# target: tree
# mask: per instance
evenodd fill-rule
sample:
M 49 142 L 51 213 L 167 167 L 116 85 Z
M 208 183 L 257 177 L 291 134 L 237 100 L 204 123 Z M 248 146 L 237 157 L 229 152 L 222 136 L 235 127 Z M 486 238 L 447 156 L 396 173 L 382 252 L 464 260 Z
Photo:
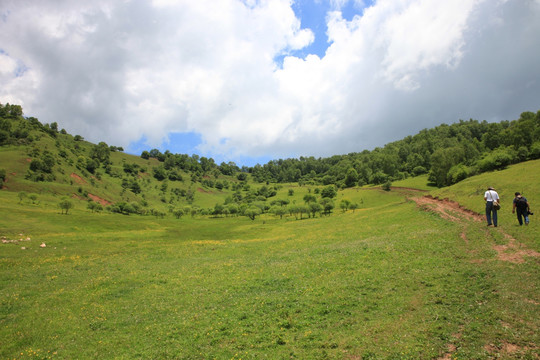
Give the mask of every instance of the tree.
M 359 176 L 357 172 L 354 168 L 350 168 L 347 172 L 345 179 L 345 184 L 347 187 L 351 187 L 355 186 L 358 182 L 359 178 Z
M 313 202 L 309 203 L 309 209 L 313 217 L 315 217 L 316 213 L 320 213 L 319 214 L 323 211 L 323 206 L 320 204 L 316 202 Z
M 330 185 L 321 190 L 321 194 L 322 198 L 333 198 L 337 195 L 337 191 L 335 186 L 334 185 Z
M 74 205 L 71 201 L 66 198 L 64 198 L 64 199 L 60 201 L 58 205 L 61 210 L 62 215 L 63 214 L 65 209 L 65 214 L 67 215 L 70 208 L 71 210 L 74 206 Z
M 224 205 L 217 203 L 216 203 L 212 212 L 212 214 L 218 216 L 223 214 L 224 206 Z
M 130 190 L 134 193 L 137 194 L 139 194 L 141 192 L 141 188 L 137 180 L 133 179 L 129 185 Z
M 483 172 L 488 171 L 494 170 L 503 169 L 509 165 L 513 162 L 516 156 L 516 152 L 510 148 L 501 147 L 497 149 L 487 154 L 487 155 L 477 162 L 478 169 Z
M 33 205 L 34 204 L 35 204 L 38 198 L 38 195 L 34 193 L 32 193 L 28 196 L 31 200 Z
M 287 207 L 274 205 L 274 206 L 271 207 L 269 211 L 276 216 L 279 216 L 281 220 L 283 217 L 287 212 L 287 210 L 286 208 Z
M 153 177 L 160 181 L 165 179 L 166 177 L 167 179 L 167 175 L 166 171 L 163 166 L 153 167 Z
M 91 151 L 90 153 L 90 157 L 102 164 L 107 163 L 110 161 L 110 153 L 111 151 L 109 146 L 104 142 L 100 142 L 99 144 L 94 146 Z
M 323 206 L 323 210 L 325 215 L 329 215 L 331 213 L 335 206 L 333 200 L 327 197 L 321 200 L 321 205 Z
M 50 124 L 50 128 L 53 132 L 57 133 L 58 131 L 58 124 L 55 122 L 54 122 Z
M 99 163 L 96 160 L 88 158 L 86 160 L 86 164 L 85 166 L 86 170 L 92 174 L 94 174 L 95 170 L 99 167 Z
M 382 186 L 382 189 L 385 191 L 390 191 L 391 189 L 392 182 L 388 180 L 389 181 L 385 182 Z
M 297 210 L 300 215 L 300 219 L 304 218 L 303 217 L 303 214 L 308 214 L 308 217 L 310 213 L 310 209 L 307 205 L 299 204 L 301 205 L 297 205 Z
M 454 184 L 469 177 L 470 172 L 468 167 L 466 165 L 462 164 L 458 164 L 458 165 L 453 166 L 449 171 L 447 175 L 448 179 L 449 184 Z
M 340 207 L 345 213 L 348 210 L 351 205 L 351 201 L 347 199 L 342 199 L 340 203 Z
M 173 215 L 177 218 L 175 219 L 179 219 L 184 215 L 184 211 L 181 209 L 176 209 L 173 211 Z
M 236 216 L 238 214 L 239 210 L 238 206 L 235 204 L 230 204 L 226 206 L 229 213 L 230 214 L 234 216 Z
M 25 191 L 22 191 L 18 193 L 19 203 L 22 203 L 23 200 L 27 198 L 28 195 L 27 194 Z
M 285 205 L 287 205 L 291 202 L 289 200 L 285 199 L 276 199 L 271 202 L 271 205 L 278 205 L 282 207 Z
M 6 170 L 4 169 L 0 169 L 0 189 L 2 189 L 3 185 L 4 181 L 5 183 L 6 177 Z
M 434 183 L 439 187 L 445 186 L 450 184 L 448 177 L 448 173 L 451 168 L 455 165 L 459 164 L 463 160 L 464 156 L 464 150 L 460 147 L 450 147 L 448 148 L 441 148 L 437 150 L 432 154 L 431 159 L 431 169 L 428 178 L 428 180 Z
M 260 215 L 262 213 L 261 209 L 255 206 L 250 206 L 250 207 L 244 210 L 244 216 L 246 216 L 252 220 L 254 220 L 256 216 Z
M 103 210 L 103 206 L 100 204 L 91 200 L 88 203 L 87 208 L 93 212 L 91 213 L 98 212 L 99 212 Z
M 10 137 L 10 135 L 8 131 L 0 129 L 0 145 L 7 144 Z

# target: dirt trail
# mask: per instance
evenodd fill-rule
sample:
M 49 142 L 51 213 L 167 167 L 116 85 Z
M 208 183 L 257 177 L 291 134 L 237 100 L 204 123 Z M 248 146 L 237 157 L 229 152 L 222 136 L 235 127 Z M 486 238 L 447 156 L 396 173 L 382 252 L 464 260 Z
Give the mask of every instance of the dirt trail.
M 409 200 L 414 201 L 422 210 L 436 213 L 444 219 L 454 222 L 459 223 L 463 225 L 463 231 L 460 237 L 468 244 L 468 240 L 466 234 L 467 222 L 472 219 L 476 222 L 480 223 L 485 221 L 485 216 L 465 208 L 458 203 L 447 199 L 439 199 L 430 195 L 418 196 L 421 191 L 404 188 L 396 188 L 396 190 L 405 194 Z M 494 244 L 492 248 L 497 252 L 499 260 L 515 263 L 521 263 L 525 262 L 525 257 L 540 257 L 540 253 L 528 248 L 523 244 L 518 241 L 499 227 L 491 229 L 500 232 L 508 242 L 506 245 L 498 245 Z M 486 232 L 486 236 L 489 236 L 490 232 Z
M 422 195 L 422 192 L 414 189 L 397 188 L 396 190 L 404 194 L 408 200 L 414 201 L 420 209 L 438 214 L 442 218 L 462 225 L 461 239 L 467 244 L 469 243 L 467 236 L 467 228 L 473 226 L 485 226 L 485 216 L 465 208 L 458 203 L 447 199 L 443 199 L 435 198 L 429 195 Z M 502 228 L 486 228 L 486 238 L 490 238 L 493 231 L 499 232 L 507 240 L 507 244 L 503 245 L 492 244 L 492 247 L 497 253 L 498 260 L 519 264 L 525 262 L 525 257 L 540 257 L 540 253 L 530 249 L 505 232 Z M 486 351 L 495 357 L 504 356 L 513 356 L 529 349 L 528 347 L 521 347 L 505 341 L 502 347 L 497 347 L 490 344 L 485 346 Z M 436 360 L 449 360 L 453 358 L 453 354 L 457 351 L 457 347 L 454 341 L 447 345 L 447 350 Z M 487 260 L 485 259 L 471 260 L 475 263 L 481 263 Z M 459 341 L 461 334 L 455 334 L 455 341 Z

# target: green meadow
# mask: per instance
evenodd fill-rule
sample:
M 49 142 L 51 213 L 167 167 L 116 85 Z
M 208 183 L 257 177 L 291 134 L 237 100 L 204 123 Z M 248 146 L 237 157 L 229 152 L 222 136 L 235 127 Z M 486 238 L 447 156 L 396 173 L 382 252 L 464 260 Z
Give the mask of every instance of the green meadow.
M 43 195 L 37 203 L 19 200 L 16 192 L 0 191 L 0 236 L 17 242 L 0 243 L 0 359 L 538 359 L 540 355 L 540 243 L 538 214 L 531 216 L 531 225 L 520 228 L 510 208 L 513 191 L 523 191 L 535 211 L 540 201 L 540 161 L 532 161 L 471 178 L 444 189 L 427 187 L 425 176 L 394 183 L 391 192 L 375 187 L 353 188 L 339 191 L 335 203 L 345 198 L 360 204 L 359 209 L 343 211 L 337 207 L 331 215 L 300 219 L 287 215 L 281 219 L 266 213 L 252 221 L 248 217 L 168 216 L 163 218 L 90 212 L 82 201 L 65 216 L 53 205 L 57 199 Z M 483 192 L 488 185 L 494 186 L 503 198 L 499 229 L 489 228 L 472 217 L 450 222 L 434 211 L 426 211 L 409 198 L 428 194 L 456 201 L 475 212 L 483 213 Z M 292 188 L 298 202 L 310 187 L 290 186 L 280 189 L 279 198 Z M 500 258 L 500 248 L 522 255 L 512 262 Z M 399 188 L 415 188 L 423 191 L 411 192 Z

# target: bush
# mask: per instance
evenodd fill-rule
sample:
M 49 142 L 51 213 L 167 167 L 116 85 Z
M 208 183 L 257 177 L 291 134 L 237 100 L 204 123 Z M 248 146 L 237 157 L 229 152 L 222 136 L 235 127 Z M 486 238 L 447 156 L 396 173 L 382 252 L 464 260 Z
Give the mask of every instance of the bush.
M 119 202 L 115 204 L 108 207 L 108 209 L 110 212 L 122 214 L 126 215 L 135 214 L 140 212 L 140 205 L 136 203 Z
M 454 184 L 465 179 L 470 176 L 470 171 L 468 167 L 462 164 L 460 164 L 452 167 L 449 171 L 447 175 L 448 181 L 450 184 Z
M 540 157 L 540 141 L 537 141 L 531 145 L 531 148 L 529 153 L 529 157 L 532 159 L 539 159 Z
M 415 176 L 422 175 L 422 174 L 426 174 L 428 172 L 425 167 L 421 166 L 417 166 L 412 170 L 412 174 Z
M 336 186 L 330 185 L 326 187 L 321 191 L 321 197 L 324 198 L 333 198 L 337 195 L 337 191 L 335 187 Z
M 9 142 L 10 136 L 9 132 L 4 130 L 0 130 L 0 145 L 3 145 L 8 143 Z
M 388 181 L 388 175 L 382 172 L 383 171 L 378 171 L 371 176 L 370 182 L 376 185 L 386 183 L 384 182 Z
M 153 170 L 153 176 L 159 181 L 161 181 L 167 178 L 167 173 L 163 166 L 158 166 L 160 167 L 154 167 Z
M 181 209 L 176 209 L 174 210 L 173 211 L 173 215 L 174 215 L 176 219 L 179 219 L 184 215 L 184 211 Z
M 88 202 L 87 208 L 92 211 L 92 213 L 96 212 L 100 212 L 103 210 L 103 206 L 101 204 L 91 201 Z
M 390 181 L 385 182 L 382 186 L 382 189 L 385 191 L 390 191 L 391 189 L 392 182 Z
M 515 151 L 510 148 L 501 147 L 493 151 L 485 156 L 480 160 L 476 163 L 480 172 L 484 172 L 488 171 L 504 169 L 509 165 L 513 163 L 517 155 Z
M 74 205 L 71 201 L 66 198 L 65 198 L 59 202 L 58 206 L 61 210 L 62 215 L 63 214 L 65 209 L 65 213 L 67 216 L 69 209 L 70 209 L 74 207 Z

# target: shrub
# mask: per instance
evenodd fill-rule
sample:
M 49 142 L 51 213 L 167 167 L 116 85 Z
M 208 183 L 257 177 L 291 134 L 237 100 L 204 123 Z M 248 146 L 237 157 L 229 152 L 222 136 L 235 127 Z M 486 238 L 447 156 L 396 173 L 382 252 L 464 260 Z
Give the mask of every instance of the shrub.
M 388 175 L 382 172 L 383 171 L 378 171 L 371 176 L 370 182 L 376 185 L 381 184 L 382 184 L 387 181 L 388 181 Z
M 539 159 L 540 157 L 540 141 L 537 141 L 531 145 L 529 156 L 532 159 Z
M 4 169 L 0 169 L 0 190 L 3 186 L 4 181 L 5 183 L 6 177 L 6 170 Z
M 485 156 L 477 162 L 477 164 L 479 171 L 483 172 L 502 169 L 513 163 L 516 156 L 516 152 L 510 148 L 502 147 L 493 151 Z
M 87 207 L 88 209 L 92 211 L 92 213 L 96 212 L 100 212 L 103 210 L 103 206 L 100 204 L 93 201 L 89 201 Z
M 173 209 L 173 215 L 177 218 L 175 219 L 179 219 L 184 215 L 184 211 L 181 209 L 175 209 L 174 211 Z
M 421 175 L 426 173 L 428 172 L 425 167 L 421 166 L 417 166 L 412 170 L 412 174 L 415 176 Z
M 463 164 L 459 164 L 452 167 L 449 171 L 447 175 L 448 181 L 450 184 L 454 184 L 465 179 L 470 176 L 470 171 L 468 167 Z
M 65 213 L 67 216 L 69 209 L 70 209 L 74 207 L 74 205 L 71 201 L 66 198 L 65 198 L 59 202 L 58 206 L 61 210 L 62 215 L 63 214 L 65 209 Z
M 321 197 L 324 198 L 333 198 L 337 195 L 337 191 L 335 186 L 334 185 L 330 185 L 321 190 Z

